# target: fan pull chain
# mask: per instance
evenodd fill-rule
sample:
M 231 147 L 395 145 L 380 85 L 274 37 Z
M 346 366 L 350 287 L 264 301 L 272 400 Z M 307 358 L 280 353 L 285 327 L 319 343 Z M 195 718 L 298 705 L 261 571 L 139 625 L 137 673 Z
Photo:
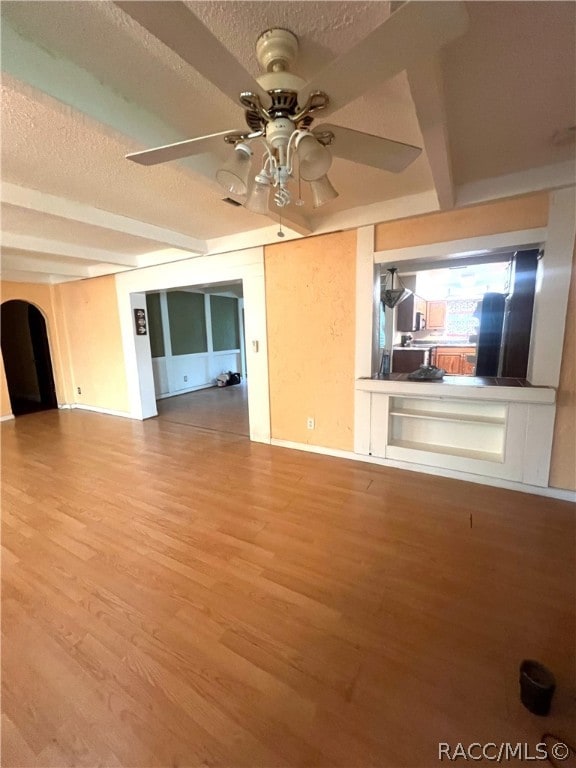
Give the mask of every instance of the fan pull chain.
M 280 208 L 279 217 L 279 232 L 278 230 L 277 235 L 279 238 L 283 238 L 285 235 L 283 231 L 282 230 L 282 215 L 281 210 Z

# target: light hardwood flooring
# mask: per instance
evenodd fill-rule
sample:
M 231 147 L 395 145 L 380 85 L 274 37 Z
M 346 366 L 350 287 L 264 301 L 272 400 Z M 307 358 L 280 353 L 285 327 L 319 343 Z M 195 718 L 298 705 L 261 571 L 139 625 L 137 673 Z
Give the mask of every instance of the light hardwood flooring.
M 79 411 L 51 411 L 3 423 L 2 766 L 50 767 L 257 766 L 425 767 L 438 765 L 438 742 L 538 742 L 544 730 L 570 737 L 575 731 L 575 522 L 573 505 L 549 499 L 253 443 L 243 437 L 198 429 L 158 419 L 140 422 Z M 554 670 L 558 686 L 550 718 L 532 716 L 519 702 L 518 665 L 523 658 L 536 658 Z
M 157 401 L 158 417 L 162 420 L 208 429 L 240 435 L 249 436 L 248 393 L 247 385 L 244 381 L 239 385 L 220 388 L 214 387 L 163 399 Z

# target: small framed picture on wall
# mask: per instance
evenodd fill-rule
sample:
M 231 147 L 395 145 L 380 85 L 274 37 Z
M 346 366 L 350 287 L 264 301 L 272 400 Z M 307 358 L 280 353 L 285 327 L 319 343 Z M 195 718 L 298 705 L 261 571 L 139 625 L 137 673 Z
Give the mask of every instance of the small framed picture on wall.
M 135 328 L 137 335 L 147 335 L 147 327 L 146 314 L 144 309 L 134 308 Z

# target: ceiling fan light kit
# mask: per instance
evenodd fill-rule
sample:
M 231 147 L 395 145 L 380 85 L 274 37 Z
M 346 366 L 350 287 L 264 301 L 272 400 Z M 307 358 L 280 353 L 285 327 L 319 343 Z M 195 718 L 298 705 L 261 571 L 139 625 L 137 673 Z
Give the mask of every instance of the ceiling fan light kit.
M 314 180 L 310 182 L 314 209 L 318 208 L 338 197 L 339 193 L 335 189 L 326 175 L 322 177 Z
M 269 208 L 269 202 L 271 185 L 268 175 L 261 171 L 255 178 L 249 195 L 245 204 L 245 207 L 252 212 L 267 215 Z
M 315 138 L 313 134 L 300 132 L 295 141 L 295 146 L 298 153 L 300 177 L 304 180 L 310 182 L 321 178 L 326 175 L 332 163 L 332 157 L 329 151 Z
M 248 180 L 251 164 L 252 151 L 248 145 L 243 142 L 239 142 L 235 147 L 235 152 L 231 159 L 221 168 L 217 171 L 216 176 L 217 181 L 228 193 L 240 196 L 244 196 L 247 192 L 248 186 Z
M 308 82 L 288 70 L 298 55 L 298 39 L 289 29 L 269 28 L 256 41 L 256 56 L 264 73 L 254 79 L 183 2 L 136 1 L 114 0 L 115 4 L 229 97 L 244 106 L 247 130 L 230 130 L 128 155 L 128 159 L 146 166 L 208 152 L 223 140 L 235 148 L 233 156 L 216 172 L 216 179 L 228 193 L 246 198 L 245 208 L 269 216 L 269 202 L 280 210 L 294 201 L 289 185 L 297 178 L 299 193 L 293 197 L 296 205 L 303 203 L 299 190 L 301 180 L 310 184 L 314 209 L 339 196 L 327 177 L 333 156 L 388 172 L 400 173 L 420 156 L 421 148 L 341 126 L 324 123 L 311 128 L 317 113 L 337 110 L 424 57 L 430 56 L 466 30 L 468 20 L 464 5 L 456 0 L 449 3 L 404 3 L 364 39 L 330 63 Z M 252 147 L 255 141 L 263 146 L 263 165 L 254 169 Z M 251 187 L 248 181 L 252 171 L 256 174 Z

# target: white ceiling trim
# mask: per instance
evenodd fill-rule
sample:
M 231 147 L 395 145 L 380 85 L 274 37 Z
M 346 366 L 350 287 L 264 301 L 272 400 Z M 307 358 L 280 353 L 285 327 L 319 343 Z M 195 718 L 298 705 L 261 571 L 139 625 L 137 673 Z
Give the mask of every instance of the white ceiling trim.
M 52 240 L 13 233 L 6 232 L 2 234 L 2 248 L 23 250 L 38 254 L 46 254 L 58 256 L 63 256 L 100 263 L 100 262 L 132 267 L 138 267 L 137 256 L 112 252 L 97 248 L 72 244 L 60 241 Z
M 468 183 L 456 188 L 456 207 L 462 207 L 491 200 L 522 195 L 540 191 L 559 189 L 576 185 L 576 161 L 568 161 L 519 172 Z
M 431 171 L 435 186 L 440 209 L 449 209 L 454 207 L 455 197 L 449 148 L 447 122 L 443 91 L 443 85 L 439 60 L 437 56 L 432 59 L 426 59 L 408 70 L 407 76 Z
M 40 274 L 65 276 L 70 277 L 83 278 L 92 277 L 89 265 L 78 263 L 64 263 L 57 260 L 47 260 L 16 254 L 2 253 L 2 272 L 5 273 L 12 271 L 40 273 Z
M 78 202 L 9 183 L 4 183 L 1 188 L 0 195 L 2 202 L 23 208 L 98 227 L 133 236 L 155 241 L 162 244 L 199 254 L 206 253 L 206 243 L 196 238 L 96 208 Z
M 438 211 L 438 200 L 434 188 L 420 193 L 357 207 L 328 216 L 315 227 L 315 235 L 343 229 L 351 229 L 394 219 L 400 219 Z
M 52 285 L 57 283 L 77 281 L 79 277 L 70 277 L 51 274 L 29 272 L 20 270 L 1 270 L 0 275 L 1 279 L 7 282 L 19 282 L 39 284 L 48 284 Z

